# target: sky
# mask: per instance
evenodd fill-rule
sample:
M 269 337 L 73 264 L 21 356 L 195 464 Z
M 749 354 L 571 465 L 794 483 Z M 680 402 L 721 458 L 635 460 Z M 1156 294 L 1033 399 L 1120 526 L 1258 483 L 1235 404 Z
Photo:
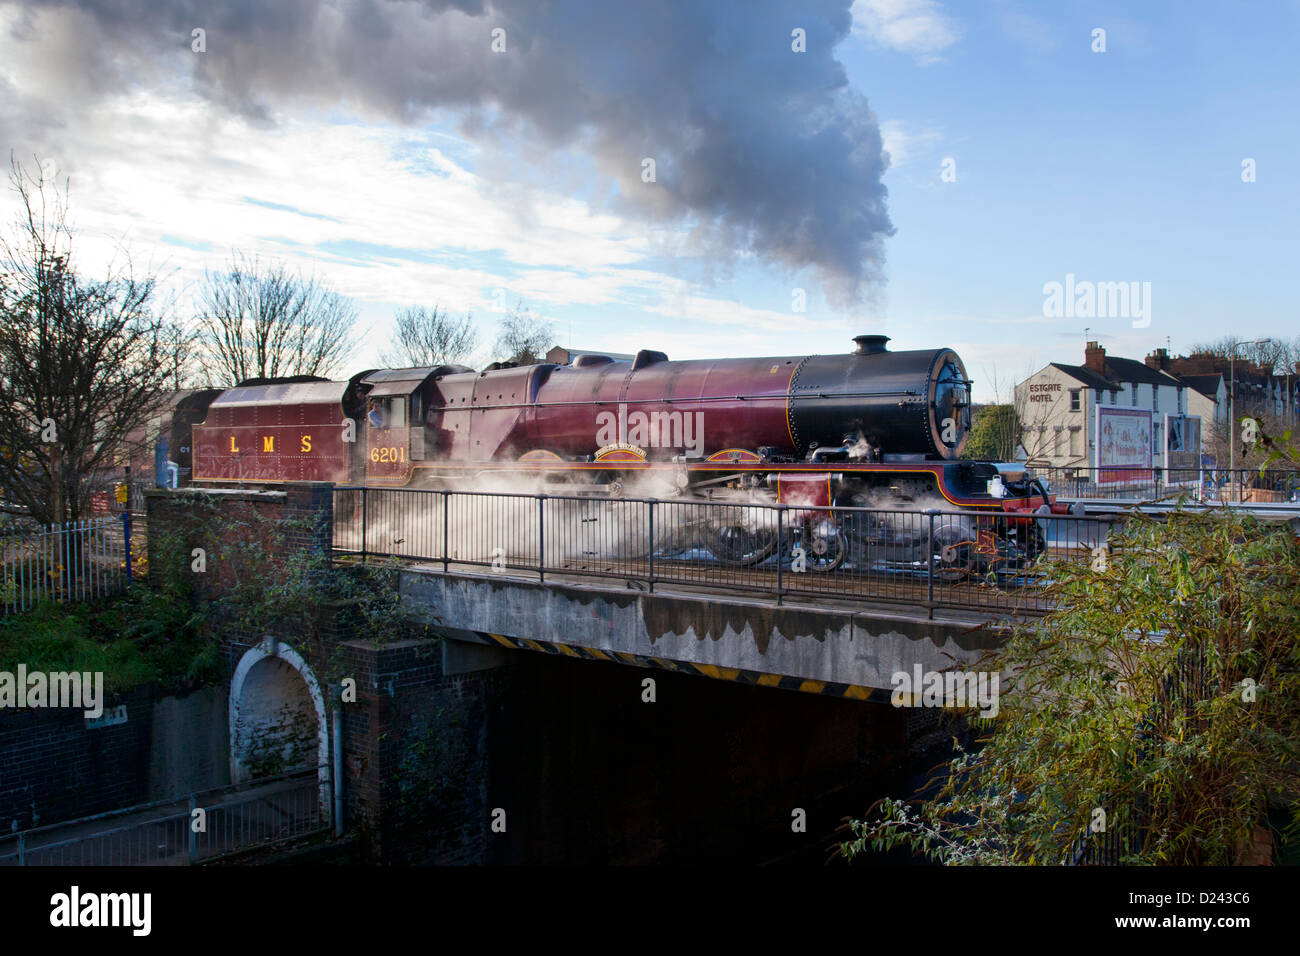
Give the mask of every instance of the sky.
M 855 333 L 889 334 L 891 349 L 953 347 L 964 359 L 982 402 L 1051 361 L 1082 364 L 1085 338 L 1130 358 L 1167 345 L 1176 353 L 1227 335 L 1297 337 L 1300 318 L 1283 288 L 1300 257 L 1300 74 L 1291 51 L 1300 26 L 1300 3 L 967 2 L 928 0 L 659 0 L 654 4 L 513 0 L 178 2 L 159 10 L 143 0 L 0 3 L 0 143 L 12 157 L 68 176 L 81 266 L 92 273 L 116 259 L 159 273 L 184 315 L 198 280 L 238 249 L 311 273 L 358 303 L 360 343 L 344 373 L 380 364 L 398 307 L 433 304 L 474 315 L 488 345 L 506 308 L 518 301 L 553 324 L 558 344 L 626 353 L 652 347 L 678 358 L 849 352 Z M 1130 313 L 1091 316 L 1050 308 L 1049 287 L 1134 282 Z M 13 220 L 13 195 L 0 194 L 0 222 Z

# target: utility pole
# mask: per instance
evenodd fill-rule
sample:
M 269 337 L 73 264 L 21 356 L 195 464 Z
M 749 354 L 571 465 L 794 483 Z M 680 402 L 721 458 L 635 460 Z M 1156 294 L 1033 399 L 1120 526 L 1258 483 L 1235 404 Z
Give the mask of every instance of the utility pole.
M 1237 348 L 1242 344 L 1251 345 L 1259 345 L 1271 342 L 1271 338 L 1263 338 L 1247 342 L 1234 342 L 1230 350 L 1230 369 L 1229 410 L 1228 432 L 1230 459 L 1228 478 L 1229 487 L 1232 483 L 1235 467 L 1235 444 L 1236 438 L 1235 415 L 1235 356 Z M 1237 499 L 1240 500 L 1240 488 Z

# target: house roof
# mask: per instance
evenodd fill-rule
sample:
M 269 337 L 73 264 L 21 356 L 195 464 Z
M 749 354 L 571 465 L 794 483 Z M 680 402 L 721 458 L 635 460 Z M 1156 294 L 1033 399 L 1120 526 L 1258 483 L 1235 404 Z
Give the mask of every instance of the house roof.
M 1064 372 L 1089 387 L 1099 389 L 1113 390 L 1118 388 L 1119 384 L 1110 380 L 1083 366 L 1068 365 L 1060 363 L 1050 363 L 1052 367 Z
M 1105 356 L 1105 374 L 1114 381 L 1149 384 L 1163 386 L 1179 386 L 1183 384 L 1174 376 L 1148 366 L 1142 362 L 1128 358 Z
M 1216 398 L 1222 381 L 1222 376 L 1218 373 L 1212 374 L 1190 375 L 1183 375 L 1177 376 L 1189 386 L 1209 398 Z

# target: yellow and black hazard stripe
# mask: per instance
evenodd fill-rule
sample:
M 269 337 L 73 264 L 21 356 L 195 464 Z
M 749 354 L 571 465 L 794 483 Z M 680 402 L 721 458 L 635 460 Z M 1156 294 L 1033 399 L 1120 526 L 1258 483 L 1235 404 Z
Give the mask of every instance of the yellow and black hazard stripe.
M 888 703 L 892 694 L 889 690 L 725 667 L 709 664 L 701 664 L 615 651 L 610 651 L 483 632 L 474 632 L 487 643 L 510 649 L 528 650 L 585 660 L 603 661 L 688 674 L 764 687 L 777 688 L 840 698 Z

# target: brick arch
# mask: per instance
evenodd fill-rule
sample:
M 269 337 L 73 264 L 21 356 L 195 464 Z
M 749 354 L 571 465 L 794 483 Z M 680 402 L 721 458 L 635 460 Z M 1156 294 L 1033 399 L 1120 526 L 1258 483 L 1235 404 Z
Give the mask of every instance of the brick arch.
M 286 759 L 285 771 L 313 767 L 311 739 L 315 741 L 314 758 L 322 784 L 328 779 L 329 733 L 324 697 L 311 666 L 288 644 L 269 637 L 242 655 L 232 676 L 229 701 L 230 769 L 232 783 L 243 782 L 253 777 L 258 752 Z

